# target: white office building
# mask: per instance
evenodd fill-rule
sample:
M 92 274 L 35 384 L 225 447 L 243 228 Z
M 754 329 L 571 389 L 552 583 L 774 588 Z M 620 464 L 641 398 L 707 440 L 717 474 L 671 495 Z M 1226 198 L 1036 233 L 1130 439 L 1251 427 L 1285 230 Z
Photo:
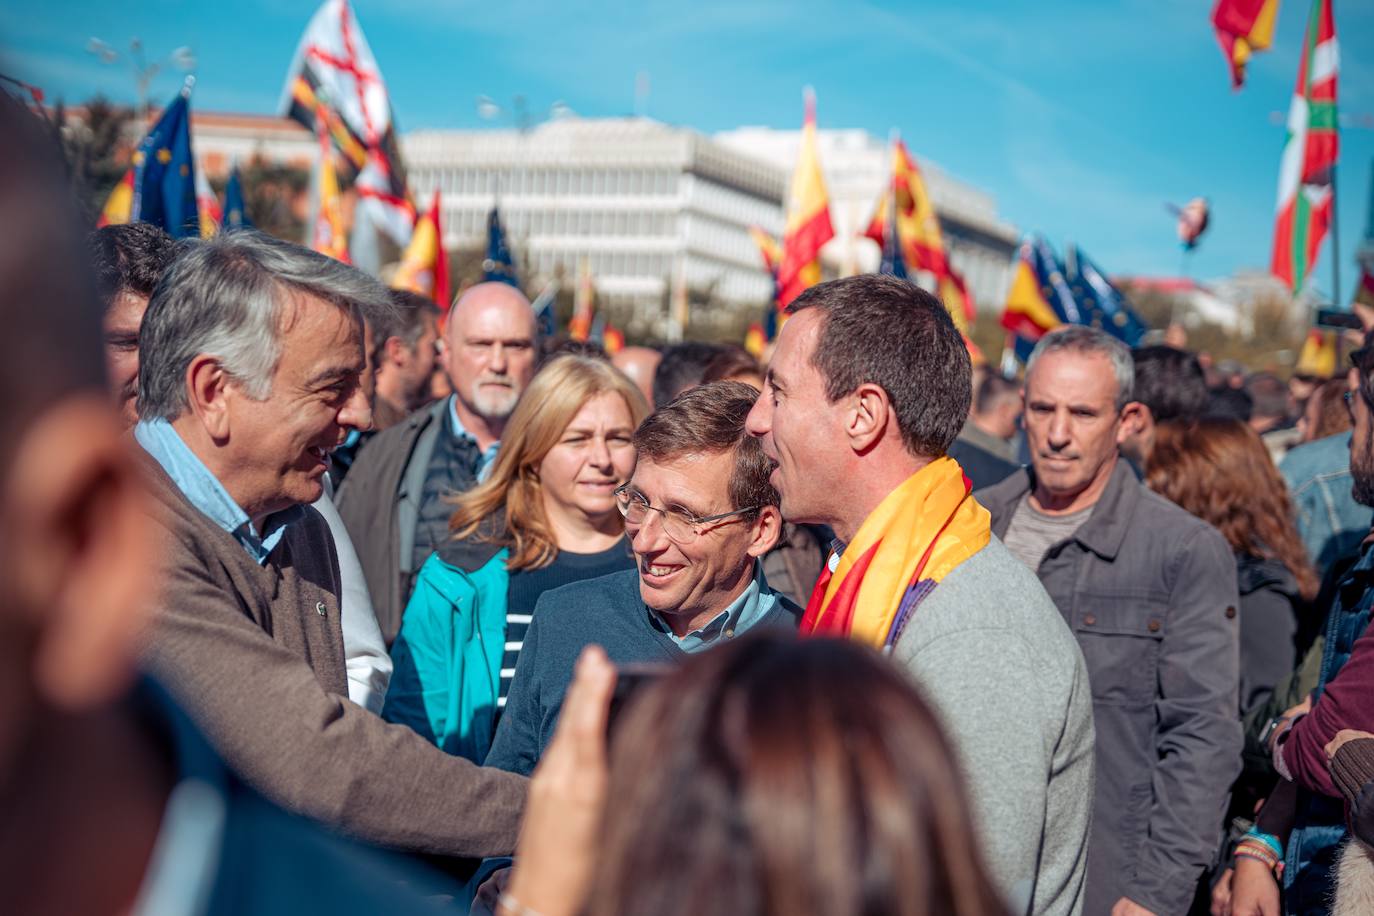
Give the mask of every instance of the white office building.
M 981 312 L 1000 313 L 1010 281 L 1018 234 L 1016 228 L 998 217 L 994 196 L 955 178 L 912 150 L 939 218 L 948 255 L 954 268 L 963 275 Z M 888 142 L 859 129 L 817 130 L 818 155 L 826 181 L 835 236 L 822 252 L 824 263 L 841 275 L 877 271 L 881 253 L 876 243 L 861 237 L 873 214 L 877 200 L 891 179 L 891 150 Z M 716 134 L 714 139 L 725 146 L 767 161 L 790 173 L 798 155 L 801 131 L 745 127 Z
M 403 135 L 402 147 L 415 200 L 427 201 L 437 187 L 441 192 L 446 246 L 485 246 L 488 212 L 497 203 L 525 283 L 558 277 L 567 285 L 575 284 L 582 263 L 589 264 L 600 306 L 634 337 L 673 337 L 672 304 L 678 286 L 688 290 L 693 336 L 710 335 L 712 327 L 734 326 L 758 313 L 771 297 L 772 285 L 748 230 L 754 224 L 778 237 L 782 229 L 786 170 L 729 148 L 697 132 L 643 118 L 583 119 L 572 117 L 550 121 L 529 130 L 415 131 Z

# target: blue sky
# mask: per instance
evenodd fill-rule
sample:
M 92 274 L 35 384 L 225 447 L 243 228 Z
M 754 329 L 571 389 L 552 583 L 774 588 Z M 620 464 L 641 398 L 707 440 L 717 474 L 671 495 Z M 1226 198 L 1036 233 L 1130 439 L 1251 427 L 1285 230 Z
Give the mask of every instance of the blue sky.
M 1308 6 L 1307 0 L 1282 0 L 1274 50 L 1254 58 L 1245 90 L 1234 94 L 1208 19 L 1212 0 L 1066 0 L 917 3 L 789 0 L 607 3 L 355 0 L 355 9 L 390 87 L 401 128 L 482 126 L 474 101 L 482 93 L 504 103 L 521 93 L 536 112 L 561 99 L 582 116 L 625 115 L 633 109 L 636 72 L 649 72 L 650 116 L 710 132 L 747 124 L 792 128 L 800 122 L 802 85 L 816 87 L 821 127 L 860 127 L 884 137 L 896 126 L 913 151 L 996 196 L 1001 213 L 1021 229 L 1045 232 L 1057 246 L 1073 239 L 1110 272 L 1178 275 L 1182 261 L 1164 203 L 1207 195 L 1213 206 L 1212 227 L 1188 265 L 1189 274 L 1205 280 L 1268 264 L 1278 164 Z M 286 0 L 215 4 L 154 0 L 136 3 L 60 2 L 0 6 L 0 51 L 6 70 L 72 102 L 96 92 L 131 100 L 135 85 L 126 70 L 102 64 L 84 50 L 91 35 L 122 48 L 136 34 L 155 53 L 190 44 L 199 58 L 196 106 L 259 113 L 273 110 L 298 38 L 316 4 Z M 1334 0 L 1342 53 L 1339 107 L 1365 124 L 1343 131 L 1339 195 L 1343 290 L 1348 297 L 1356 278 L 1352 252 L 1367 228 L 1374 149 L 1374 2 Z M 174 93 L 180 78 L 169 70 L 152 87 L 155 99 Z M 1330 291 L 1330 240 L 1318 266 L 1318 287 Z

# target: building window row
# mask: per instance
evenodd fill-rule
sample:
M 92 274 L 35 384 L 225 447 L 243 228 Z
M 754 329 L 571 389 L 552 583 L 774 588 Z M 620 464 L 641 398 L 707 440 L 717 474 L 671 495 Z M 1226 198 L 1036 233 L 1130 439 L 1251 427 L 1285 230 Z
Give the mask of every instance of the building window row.
M 677 193 L 680 172 L 675 169 L 622 168 L 574 168 L 522 167 L 511 165 L 498 168 L 482 167 L 420 167 L 411 170 L 410 182 L 420 195 L 428 194 L 437 188 L 447 195 L 504 195 L 512 197 L 535 196 L 669 196 Z

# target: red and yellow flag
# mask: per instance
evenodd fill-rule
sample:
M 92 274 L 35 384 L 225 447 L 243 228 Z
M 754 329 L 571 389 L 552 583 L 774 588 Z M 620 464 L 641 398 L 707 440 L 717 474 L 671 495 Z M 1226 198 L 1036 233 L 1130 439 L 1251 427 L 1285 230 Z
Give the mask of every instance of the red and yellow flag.
M 815 104 L 814 93 L 808 88 L 805 95 L 805 113 L 799 153 L 790 188 L 782 258 L 778 268 L 779 306 L 784 308 L 805 289 L 819 282 L 821 278 L 820 253 L 822 246 L 834 236 L 828 205 L 828 196 L 817 150 Z
M 134 169 L 132 166 L 123 176 L 108 197 L 97 223 L 97 227 L 128 224 L 131 217 L 134 192 Z
M 334 164 L 332 147 L 328 135 L 322 128 L 318 133 L 320 155 L 315 179 L 316 195 L 316 210 L 312 235 L 312 248 L 345 263 L 350 263 L 348 241 L 342 209 L 342 200 Z
M 1309 331 L 1300 352 L 1294 371 L 1296 375 L 1319 378 L 1331 378 L 1336 372 L 1336 349 L 1333 334 L 1314 328 Z
M 935 276 L 940 297 L 961 333 L 967 335 L 969 325 L 975 317 L 975 306 L 963 279 L 953 268 L 947 259 L 938 218 L 917 165 L 902 141 L 896 140 L 893 146 L 892 180 L 881 196 L 865 235 L 883 246 L 890 215 L 889 211 L 895 207 L 895 226 L 904 261 L 908 270 L 923 270 Z
M 585 341 L 590 338 L 595 316 L 595 289 L 592 277 L 589 259 L 583 258 L 580 264 L 578 282 L 574 295 L 574 304 L 573 313 L 569 321 L 568 330 L 568 337 L 575 341 Z
M 1246 65 L 1253 52 L 1267 49 L 1271 44 L 1280 0 L 1218 0 L 1211 17 L 1218 39 L 1231 70 L 1233 88 L 1238 89 L 1243 85 Z
M 405 289 L 430 297 L 442 311 L 447 311 L 451 303 L 447 258 L 443 245 L 440 192 L 436 188 L 429 210 L 417 220 L 412 236 L 391 284 L 394 288 Z
M 1288 134 L 1281 158 L 1275 239 L 1270 271 L 1297 293 L 1310 273 L 1331 220 L 1333 201 L 1332 171 L 1338 156 L 1337 92 L 1338 54 L 1331 0 L 1314 0 L 1307 28 L 1296 86 L 1288 118 Z
M 1000 324 L 1019 338 L 1032 343 L 1038 341 L 1045 333 L 1059 326 L 1062 322 L 1045 295 L 1041 282 L 1031 261 L 1031 252 L 1028 244 L 1023 244 L 1020 250 Z
M 951 571 L 991 541 L 990 513 L 970 496 L 971 485 L 957 462 L 945 456 L 921 469 L 888 495 L 864 521 L 832 571 L 825 568 L 810 598 L 800 628 L 804 634 L 844 636 L 879 649 L 894 642 L 917 603 Z

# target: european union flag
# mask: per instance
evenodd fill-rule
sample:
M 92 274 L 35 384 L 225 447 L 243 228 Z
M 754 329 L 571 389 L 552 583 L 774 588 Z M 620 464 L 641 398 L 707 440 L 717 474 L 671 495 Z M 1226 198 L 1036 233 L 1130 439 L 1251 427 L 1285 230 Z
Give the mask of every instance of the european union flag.
M 556 283 L 550 282 L 536 298 L 532 304 L 532 308 L 535 313 L 540 336 L 546 339 L 552 338 L 556 332 L 556 318 L 554 309 L 557 287 Z
M 1066 279 L 1064 268 L 1045 239 L 1036 235 L 1030 241 L 1030 263 L 1041 289 L 1041 294 L 1062 322 L 1073 324 L 1089 324 Z
M 500 219 L 498 208 L 493 207 L 488 216 L 488 245 L 487 254 L 483 264 L 483 280 L 507 283 L 518 288 L 519 284 L 513 258 L 508 246 Z
M 145 137 L 134 155 L 134 194 L 130 221 L 141 221 L 160 226 L 175 238 L 199 237 L 200 231 L 194 179 L 194 160 L 191 147 L 189 101 L 190 83 L 164 111 L 157 123 Z
M 252 223 L 247 216 L 240 171 L 236 164 L 232 169 L 225 190 L 225 196 L 223 210 L 223 228 L 228 229 L 252 228 Z
M 1067 274 L 1070 288 L 1086 314 L 1086 323 L 1105 330 L 1131 347 L 1137 346 L 1149 327 L 1133 309 L 1127 299 L 1077 246 L 1069 245 L 1066 250 Z

